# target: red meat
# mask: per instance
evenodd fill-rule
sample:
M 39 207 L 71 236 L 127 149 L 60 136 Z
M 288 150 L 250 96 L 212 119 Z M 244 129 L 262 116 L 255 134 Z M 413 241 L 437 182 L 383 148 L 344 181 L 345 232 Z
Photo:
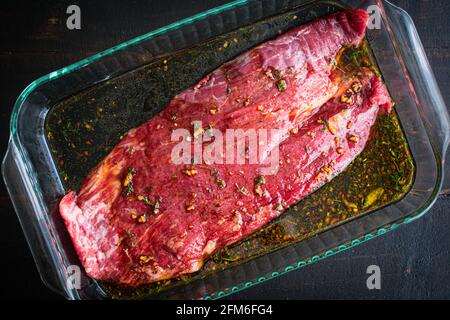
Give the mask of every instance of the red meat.
M 134 286 L 194 272 L 200 269 L 204 260 L 217 249 L 238 241 L 281 214 L 284 209 L 314 191 L 344 169 L 365 147 L 371 128 L 379 111 L 390 107 L 389 95 L 379 78 L 367 70 L 358 80 L 333 73 L 332 61 L 343 46 L 360 44 L 369 18 L 363 10 L 348 10 L 294 29 L 272 41 L 267 42 L 227 63 L 206 77 L 195 86 L 176 96 L 162 112 L 138 128 L 132 129 L 102 162 L 87 177 L 78 194 L 70 191 L 60 203 L 60 210 L 81 261 L 88 274 L 94 278 Z M 190 164 L 174 164 L 172 152 L 179 141 L 171 141 L 172 131 L 181 128 L 189 129 L 193 134 L 192 145 L 211 128 L 223 132 L 227 129 L 278 129 L 271 137 L 270 143 L 260 146 L 267 157 L 275 150 L 279 150 L 279 158 L 272 174 L 260 175 L 263 165 L 227 163 L 224 154 L 214 153 L 223 164 L 211 164 L 202 160 Z M 192 122 L 200 120 L 205 125 L 200 128 L 192 128 Z M 350 98 L 344 101 L 342 97 L 350 93 Z

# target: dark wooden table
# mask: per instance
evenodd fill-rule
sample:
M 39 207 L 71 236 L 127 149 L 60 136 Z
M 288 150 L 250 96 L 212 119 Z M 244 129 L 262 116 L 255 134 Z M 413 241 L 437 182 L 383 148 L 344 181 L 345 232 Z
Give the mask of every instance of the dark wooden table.
M 0 8 L 0 77 L 1 81 L 0 110 L 0 156 L 5 153 L 9 136 L 8 124 L 13 103 L 25 86 L 40 76 L 129 39 L 169 23 L 226 2 L 222 1 L 189 0 L 153 1 L 114 1 L 110 0 L 88 1 L 49 1 L 45 0 L 25 1 L 18 0 L 2 2 Z M 356 248 L 233 296 L 233 298 L 307 299 L 311 298 L 402 299 L 450 298 L 450 198 L 448 183 L 433 209 L 422 219 Z M 2 250 L 1 269 L 2 278 L 1 298 L 23 299 L 28 298 L 46 299 L 59 297 L 44 286 L 39 277 L 11 203 L 2 181 L 0 185 L 0 205 L 1 223 L 0 244 Z M 408 11 L 413 17 L 446 102 L 450 100 L 450 22 L 450 0 L 395 0 L 394 2 Z M 66 9 L 71 4 L 79 4 L 82 12 L 82 30 L 69 31 L 65 26 L 67 16 Z M 382 290 L 369 291 L 366 287 L 366 268 L 373 264 L 380 265 L 382 276 Z

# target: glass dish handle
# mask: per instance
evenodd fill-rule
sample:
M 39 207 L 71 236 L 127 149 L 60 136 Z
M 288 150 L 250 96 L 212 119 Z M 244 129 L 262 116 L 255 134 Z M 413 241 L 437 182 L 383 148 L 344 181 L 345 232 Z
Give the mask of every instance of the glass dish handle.
M 50 233 L 42 231 L 49 229 L 45 226 L 46 222 L 41 214 L 41 210 L 32 188 L 32 184 L 24 166 L 17 160 L 19 153 L 14 143 L 10 141 L 7 152 L 2 164 L 2 174 L 13 204 L 32 254 L 42 281 L 50 288 L 56 292 L 68 298 L 70 297 L 63 286 L 65 283 L 60 271 L 55 268 L 57 259 L 49 248 L 49 244 L 52 240 Z M 38 227 L 43 225 L 43 228 Z
M 392 32 L 397 40 L 395 43 L 403 43 L 395 48 L 402 55 L 406 72 L 412 85 L 420 111 L 435 152 L 444 164 L 446 152 L 449 144 L 450 130 L 450 120 L 448 111 L 428 60 L 419 36 L 412 19 L 406 11 L 384 0 L 384 9 Z

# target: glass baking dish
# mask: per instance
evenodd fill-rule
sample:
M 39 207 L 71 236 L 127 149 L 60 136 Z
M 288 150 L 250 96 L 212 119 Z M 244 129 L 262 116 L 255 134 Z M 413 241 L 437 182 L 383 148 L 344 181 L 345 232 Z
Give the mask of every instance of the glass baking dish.
M 311 20 L 327 12 L 346 7 L 361 8 L 381 13 L 380 28 L 367 29 L 367 38 L 387 85 L 397 106 L 396 111 L 414 159 L 416 168 L 414 183 L 405 197 L 395 203 L 325 231 L 307 239 L 199 279 L 167 289 L 146 298 L 216 299 L 284 274 L 357 245 L 412 221 L 426 213 L 436 200 L 443 183 L 443 167 L 449 140 L 449 116 L 412 20 L 406 12 L 386 1 L 376 0 L 312 1 L 254 0 L 238 0 L 169 25 L 131 40 L 37 79 L 24 90 L 14 106 L 10 127 L 11 135 L 8 149 L 2 165 L 2 174 L 42 279 L 47 286 L 69 299 L 99 299 L 110 297 L 102 286 L 82 272 L 80 285 L 77 289 L 68 284 L 67 277 L 72 272 L 70 266 L 80 264 L 57 209 L 58 202 L 65 193 L 63 181 L 49 149 L 45 126 L 49 110 L 59 102 L 84 90 L 118 77 L 167 56 L 231 32 L 245 26 L 252 26 L 279 15 L 300 16 L 305 20 Z M 276 25 L 263 22 L 266 28 L 273 31 Z

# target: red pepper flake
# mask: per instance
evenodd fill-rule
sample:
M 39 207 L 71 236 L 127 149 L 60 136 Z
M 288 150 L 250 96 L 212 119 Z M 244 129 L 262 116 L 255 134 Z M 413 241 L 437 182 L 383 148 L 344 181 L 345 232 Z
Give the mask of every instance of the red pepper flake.
M 337 129 L 335 127 L 328 123 L 327 127 L 329 131 L 332 135 L 335 135 L 337 133 Z
M 145 223 L 147 220 L 145 213 L 144 215 L 142 215 L 138 218 L 138 222 L 141 223 Z
M 150 256 L 141 255 L 139 258 L 140 265 L 141 264 L 146 264 L 150 262 L 150 261 L 154 259 Z
M 300 110 L 298 109 L 294 109 L 296 110 L 291 111 L 289 115 L 289 119 L 292 123 L 295 120 L 300 112 Z
M 354 102 L 354 92 L 350 89 L 349 89 L 342 95 L 341 96 L 340 101 L 343 103 L 349 104 L 353 104 Z
M 362 87 L 360 83 L 361 82 L 356 81 L 358 82 L 354 82 L 352 85 L 352 90 L 356 93 L 360 92 Z
M 182 173 L 186 174 L 186 175 L 191 177 L 196 175 L 197 174 L 197 170 L 195 169 L 186 169 L 182 170 Z
M 254 192 L 259 196 L 261 197 L 263 194 L 262 188 L 258 185 L 256 186 L 255 187 Z

